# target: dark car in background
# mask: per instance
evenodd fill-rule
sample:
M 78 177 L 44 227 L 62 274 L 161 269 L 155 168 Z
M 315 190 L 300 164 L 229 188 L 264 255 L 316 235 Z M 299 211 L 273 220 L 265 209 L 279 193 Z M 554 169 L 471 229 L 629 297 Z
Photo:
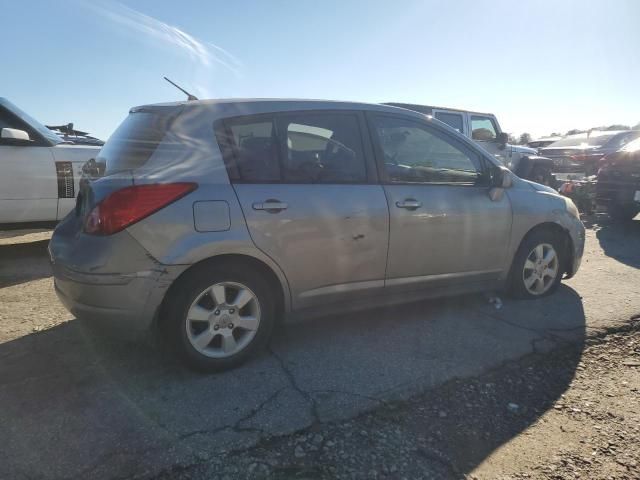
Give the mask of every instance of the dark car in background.
M 596 204 L 600 207 L 604 207 L 612 218 L 621 221 L 630 221 L 640 212 L 640 137 L 628 144 L 619 151 L 606 156 L 601 162 L 596 187 Z
M 527 144 L 528 147 L 533 148 L 539 151 L 539 150 L 548 146 L 562 139 L 564 137 L 557 136 L 553 137 L 546 137 L 533 140 L 529 141 Z
M 588 176 L 596 174 L 598 169 L 598 162 L 604 157 L 619 150 L 628 143 L 640 137 L 640 130 L 612 131 L 594 131 L 569 136 L 552 144 L 545 148 L 540 149 L 540 155 L 552 159 L 554 163 L 554 173 L 581 173 Z

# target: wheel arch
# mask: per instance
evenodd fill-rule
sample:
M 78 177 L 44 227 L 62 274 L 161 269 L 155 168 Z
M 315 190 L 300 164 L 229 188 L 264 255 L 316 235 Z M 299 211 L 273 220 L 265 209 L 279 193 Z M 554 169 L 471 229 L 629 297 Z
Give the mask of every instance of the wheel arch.
M 222 265 L 242 265 L 258 272 L 266 278 L 274 293 L 276 300 L 276 310 L 277 318 L 281 318 L 285 314 L 289 312 L 291 304 L 290 299 L 290 293 L 287 281 L 282 272 L 278 272 L 270 265 L 261 259 L 244 253 L 225 253 L 203 259 L 191 265 L 180 274 L 172 283 L 165 293 L 162 301 L 155 316 L 155 325 L 159 322 L 162 316 L 161 313 L 166 306 L 165 301 L 170 298 L 173 290 L 179 287 L 182 279 L 196 271 L 202 269 L 214 269 Z
M 530 237 L 538 232 L 544 231 L 554 233 L 562 240 L 565 257 L 562 267 L 565 274 L 569 272 L 573 271 L 572 265 L 574 256 L 574 248 L 573 241 L 568 230 L 558 223 L 550 221 L 547 221 L 536 225 L 526 232 L 520 241 L 512 256 L 510 266 L 510 273 L 514 261 L 523 243 Z

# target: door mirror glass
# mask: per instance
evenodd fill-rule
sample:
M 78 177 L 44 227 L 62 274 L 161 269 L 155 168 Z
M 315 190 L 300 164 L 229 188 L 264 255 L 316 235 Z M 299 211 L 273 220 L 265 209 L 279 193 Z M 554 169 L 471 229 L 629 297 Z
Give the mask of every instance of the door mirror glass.
M 31 141 L 29 135 L 26 131 L 17 129 L 9 128 L 2 128 L 0 135 L 3 143 L 16 143 L 29 142 Z
M 508 134 L 504 132 L 500 132 L 497 137 L 498 144 L 505 145 L 508 143 L 509 139 L 509 138 Z

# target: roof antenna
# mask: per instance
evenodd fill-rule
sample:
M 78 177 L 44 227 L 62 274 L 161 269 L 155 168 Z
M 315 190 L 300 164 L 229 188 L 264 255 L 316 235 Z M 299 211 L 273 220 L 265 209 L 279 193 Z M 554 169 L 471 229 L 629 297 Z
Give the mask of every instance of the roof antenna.
M 190 101 L 195 101 L 199 99 L 195 96 L 191 94 L 165 76 L 164 79 L 182 92 L 187 95 L 187 100 Z

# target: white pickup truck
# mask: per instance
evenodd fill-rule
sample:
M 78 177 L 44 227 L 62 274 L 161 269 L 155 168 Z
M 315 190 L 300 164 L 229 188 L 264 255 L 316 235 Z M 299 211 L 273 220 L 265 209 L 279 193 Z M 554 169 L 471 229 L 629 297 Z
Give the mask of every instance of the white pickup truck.
M 6 99 L 0 97 L 0 229 L 21 228 L 52 225 L 63 218 L 74 206 L 83 164 L 90 159 L 95 157 L 100 150 L 99 146 L 76 145 L 67 141 L 22 111 Z

